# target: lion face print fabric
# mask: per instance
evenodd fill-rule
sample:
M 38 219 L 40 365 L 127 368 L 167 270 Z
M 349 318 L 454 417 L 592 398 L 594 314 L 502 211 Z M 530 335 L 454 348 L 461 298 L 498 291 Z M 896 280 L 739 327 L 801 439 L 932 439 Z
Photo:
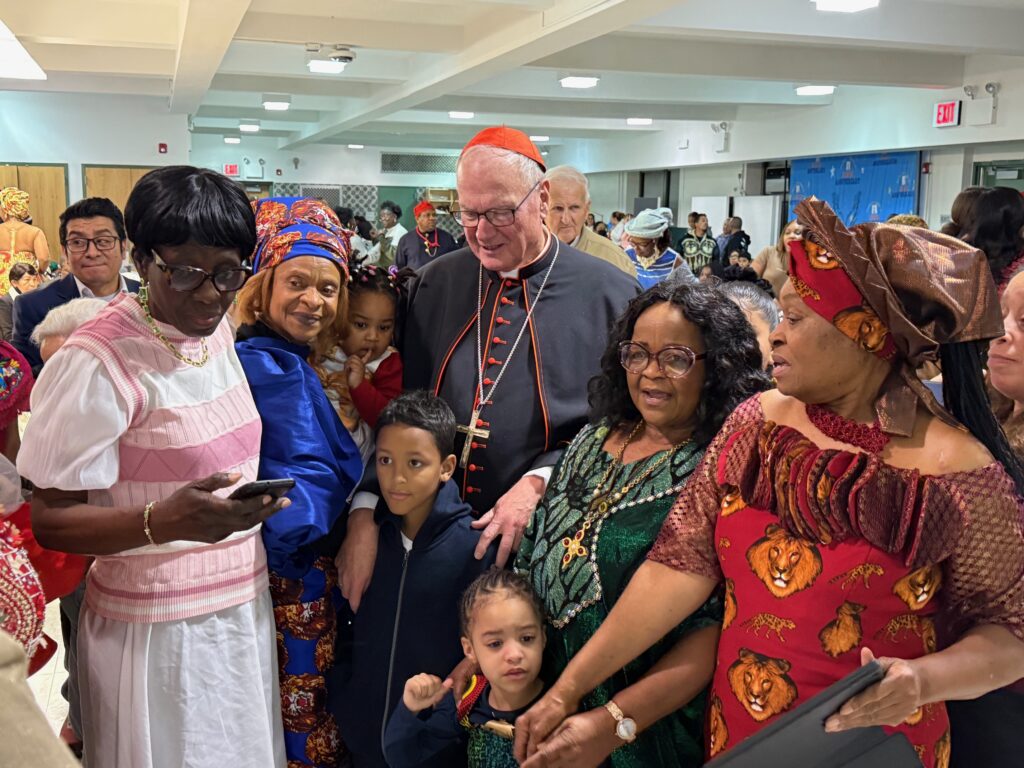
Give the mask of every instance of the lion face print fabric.
M 780 526 L 776 514 L 747 506 L 735 486 L 725 488 L 715 535 L 725 586 L 723 631 L 708 713 L 706 744 L 712 757 L 733 746 L 860 666 L 860 648 L 869 647 L 876 656 L 912 658 L 936 651 L 935 619 L 942 576 L 937 566 L 908 569 L 898 555 L 889 555 L 862 539 L 849 539 L 826 546 L 793 536 Z M 945 768 L 948 762 L 948 720 L 942 705 L 928 705 L 899 727 L 916 747 L 924 765 Z

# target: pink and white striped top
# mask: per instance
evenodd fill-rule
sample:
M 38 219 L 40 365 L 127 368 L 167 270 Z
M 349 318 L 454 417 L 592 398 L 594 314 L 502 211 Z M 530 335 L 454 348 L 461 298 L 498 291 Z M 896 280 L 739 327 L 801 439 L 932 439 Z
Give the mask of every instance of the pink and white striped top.
M 94 319 L 80 328 L 45 366 L 32 396 L 32 413 L 19 457 L 19 471 L 38 487 L 88 491 L 90 504 L 137 507 L 166 498 L 181 486 L 219 472 L 240 471 L 243 483 L 256 479 L 262 426 L 234 348 L 232 330 L 226 318 L 207 340 L 210 358 L 205 366 L 197 369 L 176 359 L 153 334 L 136 299 L 122 294 Z M 268 586 L 265 554 L 257 526 L 213 545 L 181 540 L 97 558 L 90 571 L 86 599 L 92 611 L 112 620 L 147 623 L 179 620 L 206 614 L 248 602 Z M 182 336 L 174 327 L 159 324 L 165 336 L 185 355 L 194 359 L 201 354 L 200 340 Z

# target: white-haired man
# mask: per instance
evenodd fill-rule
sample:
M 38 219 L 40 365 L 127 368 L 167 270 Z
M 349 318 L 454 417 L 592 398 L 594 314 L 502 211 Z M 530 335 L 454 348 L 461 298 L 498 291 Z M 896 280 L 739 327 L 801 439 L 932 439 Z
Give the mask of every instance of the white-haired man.
M 498 564 L 504 564 L 517 544 L 546 488 L 547 480 L 561 450 L 587 422 L 587 381 L 598 372 L 610 327 L 640 289 L 637 282 L 618 269 L 562 243 L 544 225 L 551 197 L 541 154 L 524 133 L 504 126 L 483 130 L 464 147 L 457 169 L 458 203 L 452 213 L 465 229 L 468 247 L 439 257 L 420 270 L 410 292 L 401 333 L 405 389 L 426 389 L 439 395 L 452 407 L 460 426 L 459 466 L 454 477 L 466 501 L 481 516 L 474 526 L 483 529 L 476 555 L 480 558 L 499 535 Z M 356 495 L 347 538 L 340 556 L 342 592 L 357 604 L 372 571 L 376 534 L 368 532 L 374 499 Z
M 586 176 L 571 166 L 563 165 L 549 169 L 544 176 L 549 185 L 550 200 L 546 220 L 547 228 L 565 244 L 608 262 L 632 277 L 636 278 L 636 268 L 625 252 L 610 240 L 597 234 L 586 224 L 590 210 L 589 182 Z

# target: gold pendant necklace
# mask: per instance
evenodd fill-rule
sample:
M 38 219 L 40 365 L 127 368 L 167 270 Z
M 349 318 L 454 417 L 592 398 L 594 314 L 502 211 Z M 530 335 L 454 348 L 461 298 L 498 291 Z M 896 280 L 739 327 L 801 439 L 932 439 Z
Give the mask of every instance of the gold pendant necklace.
M 200 368 L 206 365 L 209 360 L 209 353 L 205 338 L 200 338 L 201 354 L 200 359 L 191 359 L 178 350 L 160 329 L 152 315 L 149 307 L 147 287 L 143 285 L 134 297 L 143 310 L 146 321 L 150 329 L 155 336 L 176 359 L 193 367 Z
M 674 446 L 648 468 L 617 491 L 613 492 L 615 478 L 622 463 L 626 449 L 644 425 L 642 419 L 627 438 L 593 493 L 593 497 L 581 526 L 573 535 L 564 537 L 560 542 L 565 551 L 562 560 L 562 570 L 567 569 L 576 558 L 586 558 L 590 552 L 583 540 L 596 522 L 609 516 L 615 509 L 615 505 L 666 462 L 670 460 L 681 447 L 690 442 L 689 438 Z

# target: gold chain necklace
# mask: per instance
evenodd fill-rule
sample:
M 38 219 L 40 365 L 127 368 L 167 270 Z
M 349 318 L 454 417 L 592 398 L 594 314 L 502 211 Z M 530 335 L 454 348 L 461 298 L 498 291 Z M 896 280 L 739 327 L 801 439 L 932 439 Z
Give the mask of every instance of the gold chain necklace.
M 159 328 L 150 311 L 148 299 L 148 290 L 144 284 L 134 297 L 143 310 L 146 321 L 150 329 L 155 336 L 168 350 L 176 359 L 193 367 L 200 368 L 206 365 L 209 360 L 209 353 L 205 338 L 200 339 L 202 354 L 198 360 L 192 359 L 181 353 Z
M 563 538 L 560 543 L 566 551 L 562 559 L 562 569 L 566 570 L 576 557 L 586 557 L 590 552 L 583 543 L 583 539 L 597 520 L 606 517 L 614 510 L 614 506 L 632 490 L 649 477 L 666 462 L 670 460 L 680 448 L 690 442 L 690 437 L 675 445 L 660 458 L 644 471 L 621 487 L 617 492 L 613 492 L 614 480 L 622 466 L 622 461 L 626 450 L 645 423 L 642 419 L 628 437 L 618 452 L 593 493 L 593 497 L 582 524 L 575 534 Z
M 637 260 L 641 267 L 645 269 L 650 269 L 656 262 L 660 258 L 661 254 L 656 251 L 649 257 L 644 257 L 637 254 Z

